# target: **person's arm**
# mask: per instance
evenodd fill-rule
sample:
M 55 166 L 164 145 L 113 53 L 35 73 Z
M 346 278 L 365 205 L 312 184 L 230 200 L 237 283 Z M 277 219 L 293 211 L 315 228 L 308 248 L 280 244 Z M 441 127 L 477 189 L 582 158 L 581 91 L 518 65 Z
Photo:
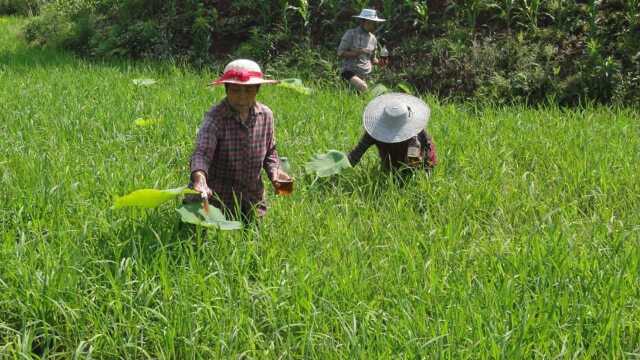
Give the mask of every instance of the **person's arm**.
M 353 166 L 357 165 L 361 159 L 361 158 L 370 146 L 374 145 L 375 141 L 369 134 L 365 132 L 357 145 L 347 156 L 350 163 Z
M 377 65 L 379 64 L 379 60 L 377 54 L 378 53 L 377 48 L 378 45 L 377 40 L 374 35 L 374 43 L 373 50 L 371 53 L 371 58 L 372 64 Z
M 360 56 L 361 54 L 365 54 L 367 53 L 366 49 L 352 49 L 354 50 L 349 50 L 340 52 L 338 53 L 339 57 L 344 58 L 356 58 Z
M 264 111 L 265 120 L 267 124 L 267 134 L 266 145 L 267 149 L 263 163 L 263 167 L 268 177 L 272 182 L 276 181 L 277 177 L 277 172 L 285 173 L 281 170 L 279 170 L 280 162 L 276 148 L 276 144 L 274 127 L 273 114 L 269 111 Z
M 438 162 L 437 158 L 435 142 L 433 140 L 431 136 L 426 133 L 426 131 L 421 131 L 418 135 L 423 151 L 423 165 L 426 172 L 431 172 Z
M 206 183 L 209 168 L 216 149 L 218 139 L 217 136 L 217 129 L 215 121 L 211 113 L 206 113 L 204 119 L 203 124 L 198 132 L 195 148 L 190 161 L 191 175 L 191 179 L 194 186 L 194 190 L 205 193 L 210 194 L 211 192 Z

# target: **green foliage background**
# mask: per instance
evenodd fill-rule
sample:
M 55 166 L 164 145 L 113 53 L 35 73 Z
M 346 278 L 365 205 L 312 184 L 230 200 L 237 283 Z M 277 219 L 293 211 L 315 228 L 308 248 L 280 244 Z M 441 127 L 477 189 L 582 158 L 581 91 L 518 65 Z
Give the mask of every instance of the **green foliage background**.
M 530 103 L 551 100 L 566 104 L 576 104 L 584 101 L 638 103 L 640 96 L 640 0 L 512 0 L 470 1 L 436 0 L 432 1 L 362 0 L 246 0 L 234 1 L 212 0 L 58 0 L 44 6 L 39 17 L 33 20 L 26 30 L 27 39 L 38 44 L 53 44 L 73 49 L 84 55 L 100 57 L 122 56 L 172 59 L 200 66 L 224 62 L 233 57 L 250 57 L 277 71 L 295 72 L 300 76 L 333 82 L 337 77 L 336 47 L 343 32 L 356 24 L 352 16 L 365 7 L 375 7 L 388 20 L 378 33 L 380 40 L 392 51 L 391 65 L 377 74 L 379 80 L 389 84 L 406 81 L 419 90 L 460 99 L 476 98 L 497 102 L 525 101 Z M 29 2 L 12 0 L 15 4 Z
M 51 0 L 0 0 L 0 15 L 17 15 L 30 16 L 38 14 L 40 7 L 49 2 Z

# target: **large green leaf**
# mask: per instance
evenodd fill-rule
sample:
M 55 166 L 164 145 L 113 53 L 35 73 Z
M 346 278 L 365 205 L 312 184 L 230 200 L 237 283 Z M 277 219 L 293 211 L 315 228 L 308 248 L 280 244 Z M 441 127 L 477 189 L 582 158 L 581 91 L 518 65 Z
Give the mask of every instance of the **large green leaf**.
M 146 127 L 160 124 L 161 123 L 161 119 L 153 118 L 138 118 L 134 120 L 134 124 L 137 126 L 142 127 Z
M 156 83 L 157 81 L 153 79 L 149 79 L 141 78 L 139 79 L 135 79 L 131 81 L 136 85 L 141 86 L 150 86 Z
M 183 222 L 192 224 L 196 225 L 200 225 L 202 221 L 197 212 L 198 211 L 191 211 L 187 208 L 187 204 L 175 210 L 181 215 L 181 219 Z
M 368 97 L 371 99 L 386 93 L 390 90 L 385 86 L 381 84 L 377 84 L 377 85 L 370 89 L 368 93 Z
M 292 90 L 305 95 L 309 95 L 312 93 L 312 89 L 304 86 L 301 80 L 299 79 L 293 78 L 289 78 L 291 79 L 282 79 L 277 85 L 277 86 L 288 89 Z
M 401 82 L 397 85 L 400 90 L 408 94 L 413 95 L 414 95 L 414 91 L 412 89 L 410 84 L 403 82 Z
M 188 203 L 175 210 L 181 215 L 182 221 L 188 223 L 209 228 L 218 228 L 222 230 L 236 230 L 242 228 L 242 223 L 237 221 L 228 221 L 221 210 L 213 206 L 209 206 L 207 212 L 205 212 L 200 203 Z
M 305 169 L 307 173 L 315 173 L 319 177 L 325 177 L 340 173 L 343 169 L 352 167 L 345 153 L 335 150 L 329 150 L 327 153 L 314 155 L 313 159 L 305 164 Z
M 113 208 L 132 207 L 153 208 L 158 206 L 183 194 L 197 194 L 199 193 L 185 186 L 183 187 L 163 190 L 155 189 L 140 189 L 123 196 L 115 198 Z

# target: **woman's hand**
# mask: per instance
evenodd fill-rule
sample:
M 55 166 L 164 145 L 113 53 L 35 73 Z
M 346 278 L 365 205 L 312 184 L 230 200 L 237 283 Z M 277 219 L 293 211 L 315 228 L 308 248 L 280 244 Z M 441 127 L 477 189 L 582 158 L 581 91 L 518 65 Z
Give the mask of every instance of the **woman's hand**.
M 293 180 L 290 175 L 283 171 L 279 169 L 276 172 L 272 181 L 272 184 L 275 190 L 278 195 L 289 195 L 293 190 Z
M 280 169 L 278 169 L 275 174 L 273 179 L 272 182 L 274 185 L 276 187 L 283 182 L 288 182 L 292 180 L 291 176 L 287 174 L 287 173 Z
M 212 192 L 208 186 L 206 181 L 206 177 L 203 171 L 197 171 L 193 173 L 193 186 L 194 190 L 206 195 L 208 197 L 212 196 Z

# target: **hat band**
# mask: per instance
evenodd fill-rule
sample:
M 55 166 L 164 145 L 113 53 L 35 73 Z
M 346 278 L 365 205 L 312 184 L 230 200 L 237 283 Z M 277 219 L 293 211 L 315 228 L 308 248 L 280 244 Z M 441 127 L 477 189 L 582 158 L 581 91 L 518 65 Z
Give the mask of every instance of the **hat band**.
M 235 80 L 244 82 L 249 81 L 251 77 L 256 77 L 262 79 L 263 77 L 263 73 L 258 71 L 251 71 L 243 70 L 231 69 L 226 71 L 218 81 Z

